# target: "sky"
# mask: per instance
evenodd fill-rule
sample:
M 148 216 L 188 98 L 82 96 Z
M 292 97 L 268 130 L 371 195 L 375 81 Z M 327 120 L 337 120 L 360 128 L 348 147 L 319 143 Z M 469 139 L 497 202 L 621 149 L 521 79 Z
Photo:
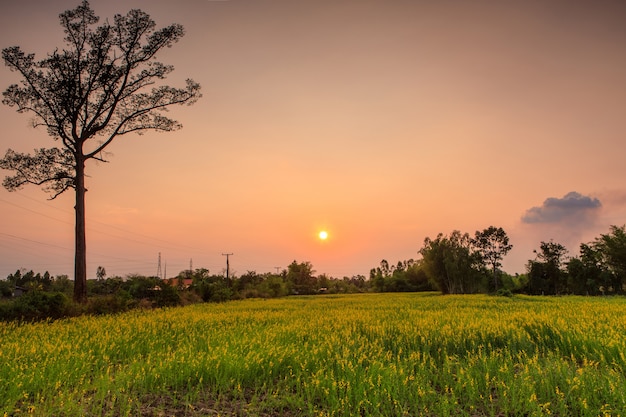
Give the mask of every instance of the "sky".
M 503 263 L 507 273 L 522 273 L 542 240 L 562 243 L 574 257 L 581 244 L 626 223 L 626 3 L 621 1 L 531 0 L 527 1 L 289 0 L 91 0 L 90 5 L 103 20 L 139 7 L 161 27 L 180 22 L 187 33 L 177 44 L 157 55 L 159 61 L 176 66 L 167 83 L 179 87 L 190 77 L 201 84 L 203 96 L 195 105 L 172 108 L 169 115 L 183 124 L 181 131 L 121 137 L 111 145 L 108 162 L 87 165 L 87 278 L 95 278 L 98 265 L 105 268 L 108 276 L 157 275 L 159 258 L 168 278 L 192 267 L 222 274 L 229 252 L 231 274 L 277 272 L 293 262 L 310 262 L 317 273 L 337 277 L 366 275 L 384 259 L 395 265 L 399 260 L 418 259 L 425 238 L 458 230 L 472 234 L 493 225 L 505 229 L 513 246 Z M 15 192 L 0 189 L 0 279 L 19 269 L 73 275 L 74 196 L 70 191 L 52 200 L 34 185 Z M 19 46 L 41 58 L 63 44 L 58 14 L 79 5 L 79 0 L 1 0 L 0 47 Z M 22 153 L 55 145 L 44 130 L 30 127 L 32 117 L 0 104 L 0 156 L 9 148 Z M 0 90 L 20 81 L 18 75 L 0 66 Z M 317 238 L 320 229 L 329 232 L 325 242 Z

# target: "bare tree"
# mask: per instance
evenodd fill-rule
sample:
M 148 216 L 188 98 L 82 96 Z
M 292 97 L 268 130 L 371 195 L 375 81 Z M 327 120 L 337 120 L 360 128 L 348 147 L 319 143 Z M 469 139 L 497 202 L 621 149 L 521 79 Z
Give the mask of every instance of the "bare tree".
M 39 185 L 54 198 L 69 189 L 75 189 L 76 201 L 74 300 L 81 302 L 86 300 L 85 175 L 85 162 L 91 159 L 103 161 L 103 152 L 116 137 L 135 132 L 140 134 L 148 130 L 172 131 L 182 127 L 178 122 L 163 115 L 168 107 L 177 104 L 191 104 L 201 97 L 199 84 L 188 78 L 185 88 L 174 88 L 161 83 L 174 68 L 156 61 L 156 54 L 165 47 L 170 47 L 184 35 L 183 26 L 175 24 L 156 30 L 155 22 L 142 10 L 131 10 L 124 16 L 115 14 L 112 25 L 108 21 L 100 26 L 95 26 L 99 20 L 87 1 L 83 1 L 78 7 L 60 14 L 60 22 L 65 34 L 65 48 L 56 50 L 37 62 L 34 54 L 26 54 L 18 47 L 3 48 L 2 56 L 6 65 L 22 77 L 21 83 L 9 86 L 3 94 L 3 103 L 16 108 L 18 112 L 34 114 L 33 127 L 43 126 L 56 143 L 55 147 L 38 149 L 32 154 L 22 154 L 9 149 L 0 161 L 0 168 L 14 171 L 14 175 L 6 177 L 2 185 L 10 191 L 20 189 L 25 183 Z

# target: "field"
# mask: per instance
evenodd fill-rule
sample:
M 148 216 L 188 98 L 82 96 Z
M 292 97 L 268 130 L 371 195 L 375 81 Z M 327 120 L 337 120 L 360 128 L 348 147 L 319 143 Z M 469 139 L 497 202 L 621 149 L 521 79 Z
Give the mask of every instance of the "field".
M 541 416 L 626 416 L 626 298 L 445 296 L 433 294 L 366 294 L 340 296 L 291 297 L 271 300 L 250 300 L 127 313 L 114 316 L 86 317 L 35 324 L 0 323 L 0 414 L 47 416 L 228 416 L 236 415 L 331 416 Z

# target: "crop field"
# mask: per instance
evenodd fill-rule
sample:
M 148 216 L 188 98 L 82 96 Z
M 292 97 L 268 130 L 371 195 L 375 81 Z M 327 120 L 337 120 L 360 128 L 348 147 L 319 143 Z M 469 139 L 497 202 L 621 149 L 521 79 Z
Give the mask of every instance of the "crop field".
M 112 316 L 86 317 L 32 324 L 0 323 L 0 414 L 47 416 L 404 416 L 626 416 L 626 298 L 445 296 L 433 294 L 363 294 L 357 295 L 297 297 L 197 305 L 158 310 L 139 310 Z

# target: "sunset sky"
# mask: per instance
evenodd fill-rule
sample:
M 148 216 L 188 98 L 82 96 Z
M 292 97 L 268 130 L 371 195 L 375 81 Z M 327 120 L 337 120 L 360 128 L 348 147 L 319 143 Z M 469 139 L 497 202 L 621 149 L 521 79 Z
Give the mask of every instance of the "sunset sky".
M 579 245 L 626 223 L 626 1 L 590 1 L 229 0 L 91 0 L 90 4 L 101 20 L 137 7 L 150 14 L 159 27 L 178 22 L 186 28 L 185 38 L 158 56 L 160 61 L 177 67 L 167 84 L 181 87 L 186 77 L 201 83 L 203 98 L 192 107 L 176 107 L 169 114 L 185 126 L 179 131 L 122 137 L 110 147 L 109 163 L 90 163 L 87 168 L 87 222 L 88 278 L 95 278 L 97 266 L 105 266 L 108 276 L 134 274 L 156 275 L 159 252 L 169 277 L 191 266 L 221 273 L 231 252 L 230 265 L 235 274 L 275 272 L 294 261 L 310 261 L 317 272 L 336 277 L 365 275 L 384 258 L 391 263 L 417 257 L 425 238 L 458 230 L 472 234 L 489 226 L 504 227 L 514 247 L 503 263 L 507 272 L 522 273 L 541 241 L 555 240 L 577 255 Z M 0 279 L 20 268 L 73 276 L 73 192 L 53 200 L 33 185 L 15 193 L 0 189 Z M 79 4 L 79 0 L 3 1 L 0 16 L 0 48 L 18 45 L 41 58 L 63 44 L 58 14 Z M 54 144 L 43 129 L 30 128 L 30 116 L 0 105 L 0 156 L 9 148 L 23 153 Z M 0 71 L 0 91 L 21 79 L 2 64 Z M 323 242 L 317 236 L 322 228 L 330 236 Z

